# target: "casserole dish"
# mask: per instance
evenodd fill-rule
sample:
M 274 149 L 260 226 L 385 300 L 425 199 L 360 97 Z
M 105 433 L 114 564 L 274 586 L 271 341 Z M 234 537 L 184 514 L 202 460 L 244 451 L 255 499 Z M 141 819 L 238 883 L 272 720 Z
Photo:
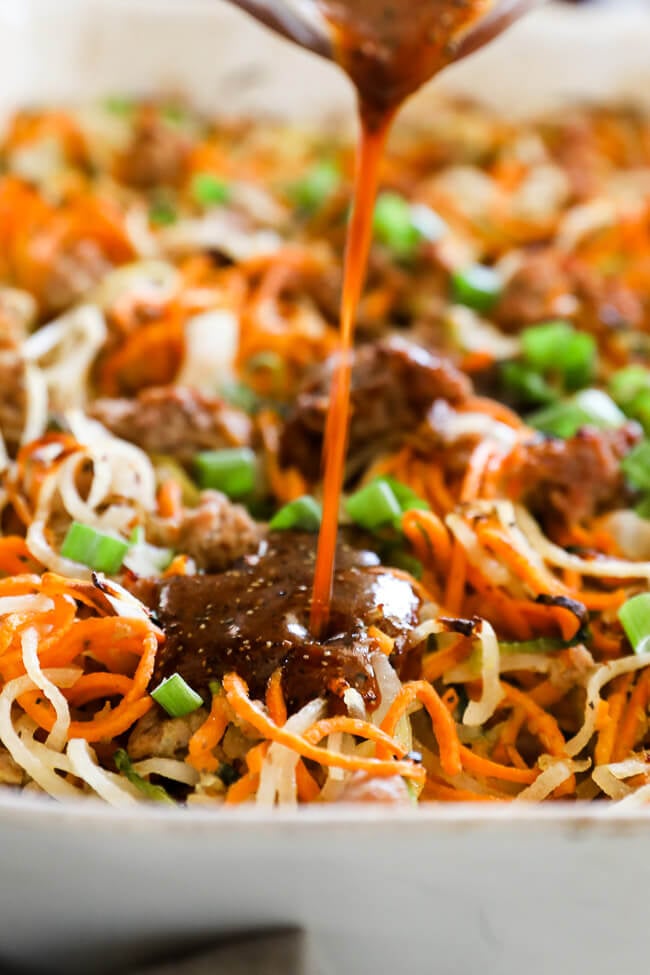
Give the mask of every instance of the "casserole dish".
M 435 807 L 404 815 L 371 809 L 264 815 L 251 810 L 218 817 L 193 811 L 166 814 L 145 810 L 122 814 L 88 804 L 65 807 L 7 795 L 0 798 L 1 841 L 4 877 L 0 948 L 6 961 L 30 963 L 39 970 L 94 972 L 120 970 L 139 955 L 164 953 L 168 944 L 250 928 L 297 924 L 308 929 L 316 972 L 391 972 L 407 965 L 411 971 L 466 972 L 485 966 L 491 972 L 610 971 L 616 963 L 626 972 L 643 961 L 647 820 L 599 809 L 561 808 L 499 812 Z M 86 99 L 100 94 L 179 88 L 210 110 L 233 114 L 274 113 L 325 124 L 350 115 L 351 100 L 345 83 L 329 68 L 283 46 L 215 2 L 195 3 L 34 3 L 4 4 L 3 57 L 6 78 L 3 109 L 20 102 Z M 647 91 L 645 33 L 650 29 L 642 15 L 587 14 L 548 10 L 442 81 L 440 87 L 457 94 L 477 93 L 506 112 L 537 111 L 566 97 L 610 98 Z M 434 106 L 426 93 L 410 109 L 424 119 Z

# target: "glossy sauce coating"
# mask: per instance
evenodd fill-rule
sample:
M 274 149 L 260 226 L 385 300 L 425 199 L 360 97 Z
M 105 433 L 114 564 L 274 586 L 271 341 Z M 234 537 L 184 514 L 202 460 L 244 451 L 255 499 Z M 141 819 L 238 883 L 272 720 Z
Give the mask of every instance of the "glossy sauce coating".
M 367 630 L 373 624 L 395 639 L 393 662 L 399 671 L 408 662 L 407 634 L 417 621 L 419 600 L 409 582 L 379 565 L 376 555 L 339 543 L 334 591 L 327 631 L 319 643 L 310 637 L 308 630 L 315 557 L 315 536 L 299 533 L 275 533 L 262 543 L 259 554 L 241 559 L 233 568 L 216 575 L 180 576 L 140 582 L 135 591 L 154 611 L 167 637 L 157 657 L 154 683 L 177 671 L 199 692 L 207 692 L 210 682 L 233 670 L 248 682 L 252 695 L 263 698 L 269 677 L 277 667 L 283 666 L 283 686 L 291 711 L 322 694 L 339 699 L 349 686 L 359 691 L 370 708 L 377 704 L 378 690 L 370 659 L 373 646 Z

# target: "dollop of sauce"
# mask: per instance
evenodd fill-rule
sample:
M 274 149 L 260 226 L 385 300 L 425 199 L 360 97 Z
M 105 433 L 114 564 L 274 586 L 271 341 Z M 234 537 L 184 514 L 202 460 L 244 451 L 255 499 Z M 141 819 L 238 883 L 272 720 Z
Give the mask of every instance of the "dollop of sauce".
M 334 705 L 349 687 L 359 691 L 370 710 L 378 704 L 379 693 L 371 661 L 373 642 L 367 631 L 373 624 L 395 640 L 392 662 L 404 675 L 412 655 L 408 633 L 417 622 L 420 600 L 407 579 L 380 565 L 375 553 L 360 551 L 341 541 L 338 545 L 332 604 L 327 629 L 319 641 L 308 633 L 317 540 L 312 535 L 289 532 L 269 534 L 257 554 L 241 558 L 232 568 L 219 574 L 170 577 L 166 579 L 140 581 L 135 592 L 154 612 L 167 637 L 157 656 L 154 683 L 178 671 L 196 691 L 206 692 L 211 681 L 233 671 L 247 682 L 253 696 L 263 697 L 269 677 L 279 667 L 283 667 L 283 687 L 290 712 L 316 697 L 327 696 Z

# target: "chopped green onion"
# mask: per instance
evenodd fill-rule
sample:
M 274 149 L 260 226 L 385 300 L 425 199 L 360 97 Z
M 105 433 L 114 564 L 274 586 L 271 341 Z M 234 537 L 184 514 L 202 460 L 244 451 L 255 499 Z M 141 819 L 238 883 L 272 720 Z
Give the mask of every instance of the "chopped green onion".
M 132 531 L 129 537 L 129 545 L 137 545 L 141 544 L 145 542 L 145 536 L 144 529 L 142 525 L 137 525 Z
M 337 164 L 330 160 L 323 160 L 315 165 L 303 178 L 291 185 L 288 189 L 289 195 L 293 203 L 301 210 L 310 214 L 319 210 L 339 187 L 341 180 L 341 173 Z
M 151 692 L 151 697 L 173 718 L 183 717 L 195 711 L 202 706 L 203 701 L 200 695 L 190 687 L 180 674 L 176 673 L 161 682 L 159 686 Z
M 230 404 L 237 407 L 250 414 L 254 414 L 258 409 L 260 405 L 260 399 L 253 390 L 245 384 L 237 381 L 223 383 L 219 391 L 224 400 Z
M 430 506 L 425 500 L 421 498 L 409 487 L 402 482 L 392 477 L 386 475 L 382 475 L 374 480 L 388 485 L 393 492 L 399 503 L 403 513 L 410 510 L 430 510 Z
M 259 371 L 266 371 L 271 373 L 274 383 L 280 389 L 284 383 L 285 375 L 285 362 L 278 353 L 270 351 L 263 351 L 253 356 L 246 362 L 245 369 L 247 375 L 250 376 Z
M 94 528 L 75 521 L 68 530 L 61 548 L 61 555 L 65 558 L 81 563 L 96 571 L 112 575 L 118 572 L 129 549 L 129 543 L 119 537 L 99 532 Z
M 402 259 L 408 259 L 413 257 L 424 237 L 414 218 L 413 207 L 409 202 L 397 193 L 387 192 L 380 195 L 375 206 L 373 227 L 376 238 L 379 242 L 388 248 L 398 257 Z
M 646 440 L 634 447 L 621 462 L 621 468 L 630 486 L 636 490 L 643 491 L 650 491 L 650 441 Z
M 568 389 L 578 389 L 584 386 L 592 379 L 595 368 L 597 347 L 594 338 L 589 334 L 577 331 L 570 323 L 563 321 L 554 321 L 524 329 L 521 339 L 523 355 L 527 363 L 540 373 L 557 372 L 561 373 Z
M 629 640 L 635 652 L 640 653 L 644 652 L 650 636 L 650 593 L 642 593 L 626 601 L 618 612 L 618 617 Z
M 592 426 L 601 429 L 616 429 L 625 422 L 625 416 L 607 394 L 597 389 L 585 389 L 570 399 L 552 405 L 528 417 L 528 424 L 550 435 L 566 439 L 572 437 L 584 426 Z
M 637 515 L 643 519 L 650 520 L 650 496 L 646 496 L 636 505 L 634 509 Z
M 135 108 L 135 103 L 133 99 L 123 96 L 116 95 L 110 96 L 104 99 L 103 104 L 107 111 L 115 115 L 128 116 L 132 114 Z
M 250 448 L 240 447 L 200 453 L 193 459 L 198 482 L 202 488 L 219 490 L 231 498 L 243 498 L 254 490 L 256 482 L 257 466 L 254 452 Z
M 440 215 L 426 204 L 416 203 L 410 206 L 412 224 L 420 234 L 421 238 L 430 242 L 434 243 L 444 237 L 448 230 L 448 226 Z
M 168 804 L 175 804 L 175 802 L 162 786 L 153 784 L 148 781 L 136 772 L 129 757 L 127 752 L 123 749 L 119 749 L 114 756 L 114 762 L 117 770 L 125 776 L 129 782 L 136 786 L 145 797 L 151 800 Z
M 500 297 L 502 289 L 502 280 L 497 271 L 492 268 L 479 264 L 475 264 L 453 273 L 451 281 L 453 299 L 458 303 L 474 309 L 480 312 L 489 312 L 495 305 Z
M 501 379 L 506 390 L 513 396 L 525 403 L 544 405 L 555 402 L 558 397 L 557 393 L 537 371 L 520 362 L 511 361 L 502 363 L 501 368 Z
M 625 424 L 626 418 L 624 414 L 607 394 L 601 390 L 594 388 L 580 390 L 573 398 L 574 403 L 582 409 L 589 418 L 589 423 L 601 429 L 615 429 Z
M 401 519 L 402 508 L 395 494 L 389 485 L 385 481 L 377 480 L 367 485 L 351 496 L 346 502 L 345 509 L 350 518 L 361 527 L 369 531 L 373 531 L 390 524 L 398 524 Z
M 650 390 L 650 371 L 638 364 L 633 364 L 618 371 L 610 378 L 608 390 L 614 400 L 626 413 L 639 394 Z
M 321 526 L 322 510 L 320 504 L 311 496 L 305 495 L 287 504 L 277 512 L 270 522 L 269 527 L 271 531 L 284 531 L 293 530 L 309 532 L 317 532 Z
M 162 106 L 160 110 L 161 117 L 168 123 L 175 126 L 180 124 L 187 120 L 188 116 L 187 108 L 183 104 L 177 103 L 169 103 Z
M 650 435 L 650 389 L 640 389 L 631 402 L 623 408 L 627 415 L 639 422 L 643 428 L 645 433 Z
M 195 202 L 204 207 L 211 207 L 225 204 L 229 202 L 231 195 L 230 187 L 227 182 L 208 172 L 199 172 L 194 175 L 191 185 L 191 195 Z
M 167 226 L 173 224 L 177 221 L 178 217 L 176 210 L 169 202 L 164 201 L 160 201 L 151 205 L 149 212 L 150 222 L 157 226 Z

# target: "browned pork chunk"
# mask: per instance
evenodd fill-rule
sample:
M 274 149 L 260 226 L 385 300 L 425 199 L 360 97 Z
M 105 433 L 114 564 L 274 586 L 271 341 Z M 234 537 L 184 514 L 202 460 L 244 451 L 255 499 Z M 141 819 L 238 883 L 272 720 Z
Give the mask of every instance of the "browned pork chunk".
M 629 423 L 619 429 L 603 431 L 585 427 L 573 437 L 566 440 L 540 438 L 515 450 L 505 469 L 505 489 L 509 496 L 524 500 L 539 515 L 558 515 L 568 522 L 578 522 L 625 499 L 625 484 L 620 468 L 620 461 L 641 438 L 640 428 L 635 423 Z
M 105 255 L 98 243 L 92 240 L 79 240 L 72 243 L 66 248 L 58 249 L 43 285 L 42 299 L 46 309 L 52 312 L 61 311 L 71 305 L 96 285 L 111 270 L 113 265 Z
M 159 116 L 155 110 L 143 110 L 136 122 L 131 143 L 122 160 L 119 174 L 126 183 L 138 189 L 153 189 L 160 186 L 173 186 L 179 183 L 185 172 L 189 149 L 187 137 L 175 127 Z
M 207 692 L 211 680 L 219 679 L 232 670 L 244 679 L 255 697 L 263 697 L 268 680 L 277 667 L 283 667 L 283 686 L 292 712 L 319 695 L 339 699 L 349 687 L 358 691 L 370 707 L 377 703 L 378 688 L 371 661 L 372 642 L 367 629 L 374 624 L 395 640 L 393 662 L 401 672 L 413 656 L 408 642 L 409 632 L 418 619 L 419 599 L 408 581 L 381 567 L 373 553 L 357 551 L 342 542 L 339 547 L 330 622 L 321 642 L 311 636 L 308 629 L 316 551 L 316 537 L 300 533 L 272 533 L 260 548 L 259 554 L 244 558 L 222 574 L 171 577 L 157 580 L 143 580 L 134 586 L 136 594 L 152 608 L 167 637 L 157 657 L 154 682 L 178 671 L 195 690 Z
M 207 397 L 192 389 L 180 387 L 156 387 L 141 391 L 135 399 L 99 399 L 89 408 L 89 414 L 106 426 L 112 433 L 143 448 L 147 453 L 171 456 L 184 463 L 189 462 L 197 452 L 248 443 L 251 436 L 251 422 L 246 414 L 229 406 L 220 399 Z
M 373 452 L 417 427 L 424 420 L 431 405 L 438 399 L 459 403 L 471 393 L 471 382 L 447 360 L 402 339 L 392 338 L 362 347 L 355 351 L 352 382 L 349 455 L 353 463 L 371 456 Z M 333 366 L 331 360 L 299 394 L 294 408 L 287 418 L 281 439 L 280 458 L 283 465 L 296 467 L 312 481 L 318 478 Z
M 605 276 L 562 252 L 548 249 L 526 255 L 520 266 L 508 282 L 494 315 L 501 327 L 509 331 L 518 331 L 525 327 L 555 318 L 568 318 L 587 331 L 596 332 L 623 326 L 637 326 L 642 322 L 644 313 L 641 300 L 630 288 L 614 276 Z
M 147 533 L 148 538 L 157 545 L 173 548 L 176 552 L 191 556 L 198 569 L 210 572 L 222 572 L 243 556 L 257 552 L 263 533 L 263 527 L 252 518 L 245 507 L 232 502 L 224 495 L 216 491 L 203 491 L 197 508 L 185 508 L 180 520 L 152 518 Z

